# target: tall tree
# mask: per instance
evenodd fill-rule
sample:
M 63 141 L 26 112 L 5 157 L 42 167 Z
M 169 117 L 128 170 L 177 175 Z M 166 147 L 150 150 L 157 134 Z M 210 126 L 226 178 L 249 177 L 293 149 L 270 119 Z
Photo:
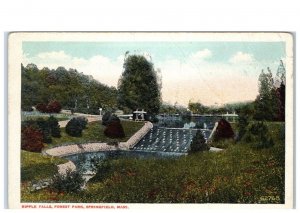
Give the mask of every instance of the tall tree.
M 161 95 L 160 91 L 161 87 L 158 82 L 157 72 L 154 69 L 153 63 L 147 60 L 144 56 L 140 55 L 130 55 L 126 57 L 123 66 L 124 70 L 118 83 L 118 92 L 119 90 L 118 98 L 118 102 L 121 107 L 125 107 L 129 108 L 133 110 L 138 109 L 143 109 L 152 114 L 158 114 L 161 103 Z
M 254 119 L 259 120 L 268 120 L 266 121 L 278 120 L 278 115 L 280 104 L 280 102 L 277 93 L 278 95 L 277 89 L 275 86 L 273 77 L 270 69 L 269 67 L 267 73 L 265 73 L 262 69 L 262 71 L 259 77 L 259 94 L 256 99 L 255 102 L 255 110 Z

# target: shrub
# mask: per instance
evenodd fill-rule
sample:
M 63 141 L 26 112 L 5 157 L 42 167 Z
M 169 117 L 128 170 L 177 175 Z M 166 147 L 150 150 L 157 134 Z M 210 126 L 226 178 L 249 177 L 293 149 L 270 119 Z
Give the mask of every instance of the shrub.
M 36 105 L 36 109 L 41 112 L 44 113 L 48 112 L 47 107 L 47 105 L 43 103 L 40 103 Z
M 58 101 L 54 100 L 55 101 L 50 101 L 48 104 L 42 103 L 37 104 L 36 107 L 37 110 L 43 113 L 59 113 L 61 111 L 62 107 L 60 103 Z
M 106 126 L 107 125 L 110 118 L 112 114 L 110 111 L 107 111 L 107 113 L 106 111 L 102 117 L 102 125 Z
M 25 111 L 29 112 L 33 111 L 33 110 L 32 106 L 21 106 L 22 110 Z
M 252 143 L 252 147 L 255 148 L 260 149 L 272 147 L 274 144 L 274 142 L 268 130 L 268 127 L 262 122 L 257 122 L 255 123 L 254 123 L 248 127 L 247 131 L 242 139 L 242 141 L 248 143 Z
M 54 137 L 58 137 L 57 138 L 61 137 L 60 127 L 58 121 L 54 116 L 50 116 L 48 119 L 48 125 L 51 131 L 51 135 Z
M 96 175 L 89 181 L 94 182 L 102 181 L 106 178 L 107 178 L 112 170 L 112 164 L 110 159 L 106 159 L 100 158 L 102 159 L 97 159 L 94 167 L 95 167 L 94 170 L 96 173 Z
M 54 100 L 55 101 L 50 101 L 47 106 L 47 112 L 50 113 L 59 113 L 61 111 L 62 107 L 60 103 L 58 101 Z
M 104 131 L 104 133 L 107 137 L 114 138 L 121 138 L 125 137 L 125 133 L 123 128 L 120 122 L 116 121 L 112 121 L 114 122 L 109 123 Z
M 59 174 L 55 175 L 53 179 L 53 181 L 51 187 L 53 190 L 59 193 L 63 192 L 70 193 L 74 193 L 79 192 L 82 188 L 84 184 L 84 180 L 79 172 L 73 171 L 67 171 L 65 175 Z
M 215 135 L 215 139 L 217 140 L 224 139 L 234 138 L 234 133 L 231 126 L 229 122 L 224 119 L 221 119 L 218 123 L 218 125 L 216 129 Z
M 198 130 L 191 143 L 189 153 L 193 153 L 201 151 L 208 151 L 210 149 L 206 142 L 206 141 L 201 131 L 199 130 Z
M 47 121 L 42 118 L 38 118 L 36 121 L 36 124 L 41 131 L 43 135 L 43 142 L 46 143 L 52 143 L 51 132 L 51 131 L 48 121 Z
M 34 152 L 41 152 L 42 148 L 44 147 L 43 142 L 43 133 L 38 129 L 33 126 L 22 127 L 21 138 L 21 149 L 24 150 Z
M 82 134 L 83 127 L 82 125 L 82 121 L 79 120 L 81 119 L 76 118 L 72 118 L 67 124 L 65 130 L 68 135 L 75 137 L 80 137 Z
M 82 129 L 85 129 L 87 124 L 88 124 L 88 122 L 87 118 L 82 116 L 83 117 L 78 117 L 76 118 L 80 123 Z
M 108 111 L 103 115 L 102 120 L 102 125 L 106 126 L 111 123 L 114 122 L 120 122 L 120 119 L 115 115 Z
M 240 116 L 239 114 L 238 121 L 238 135 L 237 140 L 241 140 L 245 134 L 247 130 L 247 127 L 249 123 L 249 117 L 247 115 L 241 114 Z

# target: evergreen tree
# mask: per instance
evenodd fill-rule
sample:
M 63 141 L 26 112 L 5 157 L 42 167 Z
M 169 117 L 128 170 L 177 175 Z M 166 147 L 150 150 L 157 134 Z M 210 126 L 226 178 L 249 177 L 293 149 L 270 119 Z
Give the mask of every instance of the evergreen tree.
M 58 121 L 54 116 L 50 116 L 48 119 L 48 123 L 51 133 L 51 134 L 53 137 L 57 137 L 57 138 L 61 137 L 60 127 Z
M 124 67 L 124 70 L 118 84 L 118 92 L 119 90 L 118 98 L 118 102 L 121 107 L 127 107 L 133 110 L 138 109 L 142 109 L 146 110 L 150 114 L 155 114 L 159 112 L 161 101 L 160 85 L 159 85 L 156 71 L 155 71 L 152 63 L 147 60 L 144 56 L 140 55 L 129 55 L 125 60 L 123 67 Z
M 279 101 L 277 97 L 277 94 L 276 89 L 274 86 L 274 81 L 271 70 L 268 67 L 268 73 L 264 73 L 263 69 L 259 77 L 259 94 L 255 101 L 255 110 L 254 119 L 259 120 L 266 120 L 268 121 L 275 120 L 277 116 L 279 108 Z
M 196 134 L 193 139 L 190 146 L 189 153 L 193 153 L 201 151 L 208 151 L 210 148 L 207 144 L 203 134 L 200 129 L 196 132 Z

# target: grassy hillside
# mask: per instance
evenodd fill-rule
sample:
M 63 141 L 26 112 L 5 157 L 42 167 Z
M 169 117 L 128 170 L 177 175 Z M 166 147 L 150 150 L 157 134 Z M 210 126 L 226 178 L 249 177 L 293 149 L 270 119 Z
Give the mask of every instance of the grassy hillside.
M 45 156 L 41 155 L 43 154 L 24 151 L 22 149 L 21 154 L 21 181 L 34 181 L 51 177 L 55 174 L 57 173 L 57 165 L 60 164 L 67 162 L 67 160 L 60 158 Z

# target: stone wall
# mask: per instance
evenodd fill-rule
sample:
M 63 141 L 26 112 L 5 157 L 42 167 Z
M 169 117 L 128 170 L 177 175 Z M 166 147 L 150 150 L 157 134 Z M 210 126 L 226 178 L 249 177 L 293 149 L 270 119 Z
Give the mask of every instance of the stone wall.
M 142 128 L 138 131 L 128 140 L 127 139 L 126 145 L 127 149 L 132 149 L 146 134 L 153 128 L 153 124 L 150 122 L 146 122 Z

